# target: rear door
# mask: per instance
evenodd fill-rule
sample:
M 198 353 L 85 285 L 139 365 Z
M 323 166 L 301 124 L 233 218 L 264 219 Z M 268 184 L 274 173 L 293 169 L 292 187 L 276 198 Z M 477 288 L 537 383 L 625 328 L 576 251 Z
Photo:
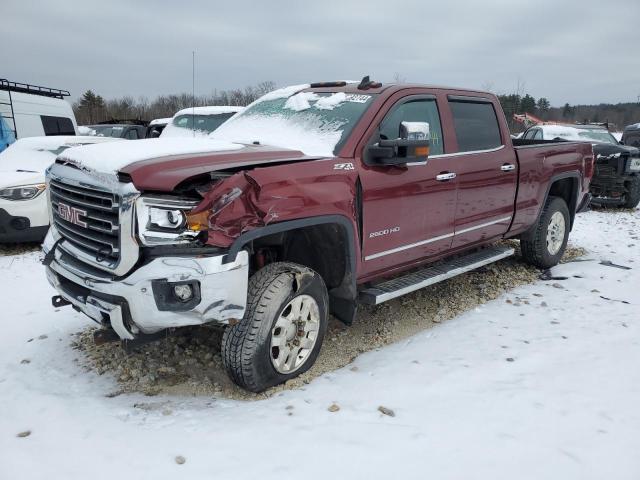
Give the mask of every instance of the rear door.
M 425 162 L 396 166 L 372 166 L 364 164 L 360 176 L 363 192 L 363 257 L 365 274 L 378 273 L 446 251 L 451 245 L 456 198 L 456 178 L 445 179 L 441 177 L 449 171 L 450 161 L 446 158 L 438 158 L 443 152 L 443 138 L 438 103 L 434 95 L 412 95 L 398 99 L 388 111 L 366 143 L 370 145 L 382 139 L 394 139 L 399 137 L 400 123 L 404 121 L 429 122 L 430 128 L 432 157 Z
M 514 205 L 518 178 L 517 161 L 511 144 L 501 131 L 495 106 L 490 97 L 449 96 L 448 105 L 452 115 L 458 150 L 453 156 L 458 183 L 457 203 L 455 218 L 455 234 L 451 247 L 455 248 L 480 242 L 496 237 L 507 232 L 514 213 Z

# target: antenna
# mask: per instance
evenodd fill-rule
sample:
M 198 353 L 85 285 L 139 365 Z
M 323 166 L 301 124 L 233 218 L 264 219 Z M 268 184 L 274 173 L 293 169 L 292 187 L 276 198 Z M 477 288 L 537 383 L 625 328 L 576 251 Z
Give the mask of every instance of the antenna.
M 193 136 L 195 139 L 195 51 L 192 51 L 192 126 Z

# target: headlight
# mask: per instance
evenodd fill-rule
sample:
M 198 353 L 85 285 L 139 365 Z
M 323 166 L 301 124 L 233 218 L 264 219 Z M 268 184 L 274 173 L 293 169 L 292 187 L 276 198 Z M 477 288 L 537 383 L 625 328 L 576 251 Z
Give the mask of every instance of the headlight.
M 40 184 L 21 186 L 12 187 L 0 190 L 0 198 L 8 200 L 17 201 L 28 200 L 32 199 L 36 197 L 45 190 L 46 186 L 44 183 Z
M 197 236 L 197 232 L 193 232 L 187 229 L 186 213 L 192 209 L 199 202 L 186 200 L 150 197 L 140 197 L 136 203 L 136 214 L 138 225 L 138 235 L 144 245 L 155 245 L 185 243 L 190 242 Z

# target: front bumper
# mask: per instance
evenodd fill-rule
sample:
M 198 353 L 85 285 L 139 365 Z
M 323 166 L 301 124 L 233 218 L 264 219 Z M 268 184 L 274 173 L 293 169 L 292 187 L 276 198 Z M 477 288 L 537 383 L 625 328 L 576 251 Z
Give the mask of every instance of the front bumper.
M 82 263 L 60 248 L 56 248 L 51 262 L 47 267 L 47 279 L 60 295 L 77 309 L 104 326 L 111 326 L 122 340 L 132 340 L 142 334 L 151 334 L 165 329 L 209 323 L 228 324 L 231 319 L 242 319 L 246 307 L 248 279 L 248 255 L 246 251 L 241 251 L 233 262 L 225 263 L 225 255 L 203 256 L 171 256 L 152 259 L 122 278 L 113 278 L 102 271 Z M 176 299 L 167 300 L 166 289 L 174 283 L 194 285 L 197 295 L 192 302 L 183 303 Z M 45 240 L 43 248 L 46 255 L 54 246 L 54 236 L 50 233 Z
M 49 227 L 47 223 L 43 225 L 34 225 L 28 216 L 17 215 L 13 215 L 3 208 L 0 208 L 0 243 L 27 242 L 38 242 L 42 241 L 46 234 Z

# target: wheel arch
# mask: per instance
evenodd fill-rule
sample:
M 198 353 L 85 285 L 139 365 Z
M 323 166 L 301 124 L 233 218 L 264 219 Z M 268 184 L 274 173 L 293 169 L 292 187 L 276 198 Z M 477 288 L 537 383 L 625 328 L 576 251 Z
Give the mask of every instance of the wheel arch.
M 550 179 L 540 213 L 550 196 L 556 196 L 564 199 L 569 210 L 570 220 L 570 229 L 572 229 L 576 213 L 578 207 L 581 176 L 576 170 L 555 175 Z
M 340 215 L 325 215 L 276 223 L 257 228 L 243 234 L 234 241 L 228 251 L 226 262 L 232 262 L 239 252 L 254 243 L 272 238 L 280 238 L 285 254 L 283 261 L 290 261 L 304 265 L 318 272 L 324 279 L 329 291 L 331 313 L 347 324 L 351 324 L 355 318 L 357 307 L 356 266 L 356 238 L 353 224 L 347 217 Z

